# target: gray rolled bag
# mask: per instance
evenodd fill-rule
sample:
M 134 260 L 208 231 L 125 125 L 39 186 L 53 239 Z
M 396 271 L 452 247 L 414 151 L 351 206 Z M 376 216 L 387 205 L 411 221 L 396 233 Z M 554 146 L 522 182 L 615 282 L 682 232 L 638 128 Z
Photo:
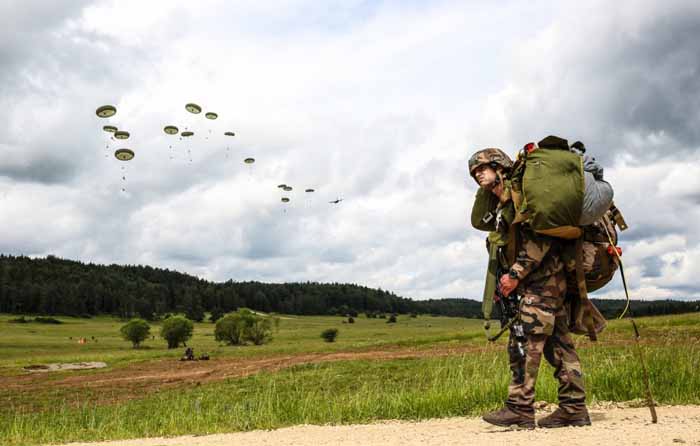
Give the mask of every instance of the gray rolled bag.
M 594 158 L 584 154 L 583 161 L 585 186 L 582 211 L 579 223 L 582 227 L 592 224 L 600 219 L 612 205 L 614 192 L 610 184 L 603 179 L 603 168 L 596 162 Z

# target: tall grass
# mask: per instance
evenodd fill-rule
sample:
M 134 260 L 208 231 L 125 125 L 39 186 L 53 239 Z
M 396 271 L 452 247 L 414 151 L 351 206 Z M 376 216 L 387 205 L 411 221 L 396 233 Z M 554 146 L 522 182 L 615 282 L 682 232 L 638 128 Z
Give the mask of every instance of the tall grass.
M 151 436 L 212 433 L 256 429 L 267 429 L 297 424 L 353 423 L 387 419 L 411 420 L 462 415 L 477 415 L 500 406 L 505 398 L 509 377 L 505 352 L 484 351 L 444 358 L 407 359 L 386 361 L 352 361 L 302 365 L 274 373 L 263 373 L 245 378 L 163 392 L 117 405 L 74 405 L 56 401 L 52 408 L 40 412 L 1 410 L 0 437 L 8 444 L 27 444 L 47 442 L 112 439 Z M 644 347 L 655 397 L 661 403 L 700 403 L 700 345 L 695 341 L 682 345 L 658 345 Z M 580 351 L 590 400 L 626 401 L 643 396 L 641 371 L 631 346 L 623 347 L 601 347 Z M 537 399 L 556 402 L 557 386 L 549 366 L 540 369 Z

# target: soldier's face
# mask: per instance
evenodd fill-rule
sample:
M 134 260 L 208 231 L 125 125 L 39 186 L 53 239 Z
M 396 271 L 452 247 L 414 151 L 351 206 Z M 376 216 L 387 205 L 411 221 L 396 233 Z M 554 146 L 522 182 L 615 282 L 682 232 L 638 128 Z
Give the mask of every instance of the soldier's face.
M 475 177 L 480 187 L 487 189 L 492 187 L 496 180 L 496 173 L 494 169 L 488 165 L 485 164 L 478 167 L 475 171 Z

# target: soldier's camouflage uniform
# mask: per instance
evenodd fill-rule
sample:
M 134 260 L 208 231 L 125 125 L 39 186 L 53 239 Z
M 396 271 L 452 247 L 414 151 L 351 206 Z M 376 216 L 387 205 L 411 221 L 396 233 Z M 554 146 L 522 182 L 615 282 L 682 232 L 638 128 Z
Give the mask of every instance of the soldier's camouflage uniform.
M 570 242 L 535 233 L 526 223 L 520 223 L 516 228 L 510 227 L 516 216 L 508 185 L 499 198 L 490 197 L 483 202 L 487 208 L 481 209 L 475 206 L 472 215 L 472 226 L 482 230 L 489 230 L 488 225 L 480 227 L 482 212 L 499 201 L 495 240 L 506 243 L 499 243 L 501 270 L 508 271 L 512 268 L 517 272 L 519 280 L 517 291 L 521 297 L 520 313 L 526 339 L 525 358 L 520 358 L 512 330 L 508 349 L 512 376 L 506 405 L 518 413 L 534 415 L 535 386 L 542 356 L 555 368 L 555 377 L 559 382 L 558 394 L 560 408 L 570 414 L 586 413 L 584 382 L 580 362 L 569 331 L 569 309 L 565 301 L 567 290 L 567 277 L 562 256 L 565 245 Z M 487 164 L 509 170 L 513 164 L 509 157 L 500 149 L 488 148 L 475 153 L 469 160 L 469 172 L 476 182 L 475 172 L 480 165 Z M 575 284 L 570 286 L 569 290 L 576 290 Z M 568 271 L 573 271 L 572 266 L 567 264 Z M 517 240 L 507 240 L 514 235 Z M 509 256 L 503 251 L 510 251 Z
M 554 376 L 559 382 L 558 394 L 560 407 L 568 413 L 573 414 L 585 412 L 585 394 L 582 370 L 569 330 L 569 317 L 565 302 L 567 287 L 562 251 L 566 241 L 535 233 L 523 222 L 518 233 L 520 241 L 514 265 L 504 265 L 507 271 L 509 266 L 518 273 L 519 281 L 517 292 L 521 296 L 520 307 L 521 317 L 527 341 L 525 358 L 521 360 L 511 336 L 508 350 L 512 375 L 506 405 L 519 412 L 530 414 L 534 413 L 535 386 L 542 356 L 555 368 Z

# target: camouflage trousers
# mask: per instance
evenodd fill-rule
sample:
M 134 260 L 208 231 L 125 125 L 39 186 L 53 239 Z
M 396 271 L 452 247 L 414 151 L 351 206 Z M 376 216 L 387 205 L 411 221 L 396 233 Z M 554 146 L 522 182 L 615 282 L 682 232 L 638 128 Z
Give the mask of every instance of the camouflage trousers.
M 524 358 L 520 355 L 512 333 L 509 342 L 508 352 L 512 378 L 508 391 L 507 405 L 522 412 L 532 413 L 535 399 L 535 388 L 542 355 L 554 368 L 554 375 L 559 383 L 558 392 L 559 406 L 568 413 L 574 414 L 585 410 L 585 390 L 581 366 L 568 327 L 568 313 L 564 303 L 566 288 L 566 281 L 563 271 L 524 286 L 520 306 L 520 312 L 526 339 L 525 353 Z

